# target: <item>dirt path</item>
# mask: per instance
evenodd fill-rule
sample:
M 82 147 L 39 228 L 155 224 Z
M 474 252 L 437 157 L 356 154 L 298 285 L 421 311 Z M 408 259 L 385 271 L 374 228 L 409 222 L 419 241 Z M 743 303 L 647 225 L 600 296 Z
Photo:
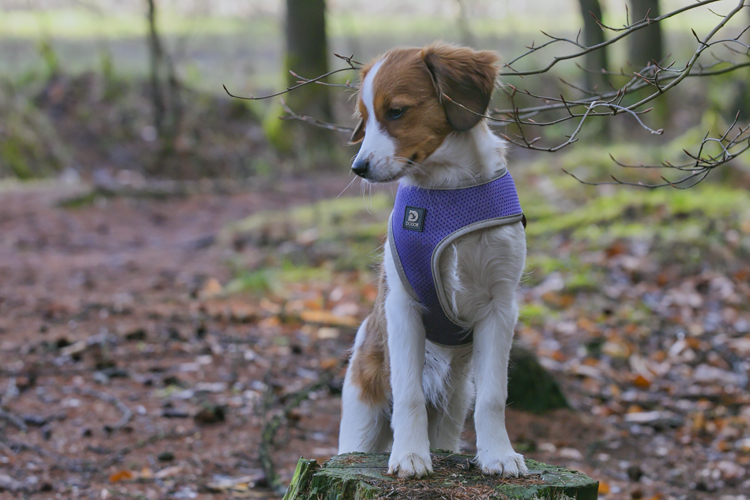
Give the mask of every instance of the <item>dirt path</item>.
M 98 496 L 104 487 L 156 497 L 192 498 L 218 475 L 250 476 L 249 482 L 264 484 L 257 459 L 260 421 L 254 403 L 267 390 L 262 380 L 275 349 L 289 355 L 289 346 L 275 346 L 256 326 L 220 313 L 221 300 L 214 301 L 212 313 L 206 313 L 200 292 L 212 279 L 224 283 L 231 277 L 226 248 L 214 243 L 218 232 L 226 224 L 262 209 L 276 209 L 338 194 L 346 184 L 340 177 L 313 184 L 294 180 L 268 188 L 231 195 L 202 195 L 158 201 L 115 198 L 99 200 L 89 207 L 62 210 L 55 205 L 66 193 L 50 188 L 14 190 L 0 193 L 0 395 L 6 418 L 0 418 L 0 473 L 14 478 L 16 490 L 69 498 Z M 337 406 L 327 404 L 315 421 L 326 436 L 313 435 L 325 449 L 320 454 L 330 454 L 330 436 L 336 425 Z M 291 359 L 275 367 L 282 371 L 298 361 Z M 123 408 L 129 415 L 120 429 L 112 429 L 123 417 Z M 294 458 L 281 462 L 287 469 Z
M 284 417 L 271 450 L 281 484 L 289 480 L 298 456 L 325 460 L 336 452 L 342 370 L 357 322 L 366 315 L 374 297 L 367 273 L 334 270 L 335 258 L 325 257 L 325 242 L 307 248 L 319 254 L 326 278 L 315 287 L 299 279 L 284 298 L 274 294 L 217 294 L 240 270 L 259 266 L 288 243 L 281 240 L 260 250 L 253 242 L 216 239 L 227 224 L 264 209 L 278 209 L 340 194 L 348 179 L 336 177 L 289 181 L 234 194 L 203 194 L 164 200 L 106 198 L 77 209 L 60 209 L 56 202 L 72 193 L 53 187 L 0 190 L 0 498 L 29 494 L 39 498 L 278 498 L 260 464 L 261 431 L 272 418 Z M 532 346 L 561 381 L 574 409 L 538 416 L 508 410 L 508 425 L 515 448 L 532 458 L 575 468 L 603 481 L 603 499 L 699 499 L 721 494 L 728 500 L 742 500 L 750 462 L 750 409 L 740 353 L 749 348 L 746 341 L 750 270 L 719 244 L 702 269 L 683 264 L 673 246 L 656 244 L 645 254 L 637 241 L 619 240 L 600 251 L 560 230 L 548 249 L 538 236 L 529 260 L 559 259 L 552 270 L 528 279 L 522 290 L 527 312 L 517 330 L 521 341 Z M 561 290 L 559 269 L 584 257 L 596 279 Z M 474 451 L 471 423 L 464 436 L 466 452 Z M 745 231 L 739 218 L 736 229 L 720 229 L 732 237 Z M 327 373 L 333 380 L 307 393 Z M 662 225 L 675 223 L 667 213 L 658 212 Z M 305 396 L 299 406 L 291 405 L 301 390 Z M 302 231 L 293 246 L 306 245 Z

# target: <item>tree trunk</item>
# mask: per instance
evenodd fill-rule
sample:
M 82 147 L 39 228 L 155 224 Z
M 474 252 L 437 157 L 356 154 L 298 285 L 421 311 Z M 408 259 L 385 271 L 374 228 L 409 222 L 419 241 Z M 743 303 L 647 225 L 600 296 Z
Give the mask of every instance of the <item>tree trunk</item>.
M 285 19 L 286 45 L 285 69 L 287 86 L 296 85 L 299 79 L 290 73 L 291 71 L 304 78 L 314 78 L 329 71 L 326 26 L 326 0 L 286 0 L 286 15 Z M 332 140 L 331 132 L 315 127 L 310 127 L 296 122 L 284 121 L 280 123 L 271 123 L 267 130 L 269 137 L 276 147 L 283 150 L 291 148 L 295 143 L 307 153 L 312 149 L 326 149 Z M 328 86 L 313 84 L 283 96 L 289 107 L 298 114 L 309 115 L 324 121 L 332 121 L 332 111 Z M 302 142 L 291 141 L 292 136 L 302 137 Z
M 148 45 L 150 68 L 150 81 L 154 119 L 154 126 L 161 143 L 162 150 L 158 163 L 171 153 L 174 140 L 178 133 L 183 112 L 181 97 L 181 85 L 169 54 L 165 51 L 158 30 L 156 0 L 147 0 Z
M 154 125 L 158 135 L 162 136 L 164 132 L 164 126 L 166 107 L 165 100 L 161 86 L 160 69 L 162 65 L 163 56 L 163 52 L 156 22 L 156 9 L 155 0 L 147 0 L 148 43 L 149 53 L 151 94 L 154 119 Z
M 663 42 L 660 22 L 637 31 L 628 37 L 630 42 L 629 49 L 629 62 L 638 70 L 646 66 L 653 61 L 659 62 L 664 58 L 663 49 Z M 630 23 L 637 22 L 647 17 L 650 19 L 660 16 L 659 0 L 630 0 Z
M 377 498 L 434 500 L 449 498 L 485 498 L 495 500 L 509 500 L 539 498 L 554 500 L 596 500 L 598 495 L 598 482 L 579 472 L 526 459 L 529 475 L 521 478 L 501 478 L 483 475 L 473 461 L 473 456 L 434 451 L 432 455 L 434 474 L 419 480 L 403 480 L 385 475 L 388 468 L 388 454 L 374 454 L 354 453 L 335 456 L 321 468 L 315 460 L 300 459 L 284 500 L 312 500 L 334 498 L 360 500 Z
M 583 29 L 583 43 L 588 47 L 600 44 L 604 42 L 605 38 L 604 30 L 597 24 L 597 20 L 602 21 L 602 12 L 600 4 L 598 0 L 579 0 L 579 4 L 581 9 L 584 24 Z M 587 90 L 592 90 L 602 91 L 605 86 L 607 81 L 605 75 L 600 71 L 608 69 L 607 48 L 603 48 L 586 54 L 585 59 L 585 66 L 587 70 L 585 80 Z
M 748 80 L 750 80 L 750 70 L 746 69 L 741 71 L 737 79 L 737 90 L 738 94 L 737 99 L 736 110 L 729 110 L 733 112 L 740 111 L 740 120 L 745 121 L 750 120 L 750 85 L 748 85 Z M 745 44 L 750 44 L 750 29 L 744 33 L 743 40 Z M 745 17 L 746 21 L 746 25 L 750 26 L 750 8 L 746 8 L 746 13 Z
M 607 47 L 585 54 L 584 89 L 591 91 L 601 92 L 610 87 L 607 77 L 604 73 L 608 68 Z M 597 20 L 601 22 L 603 18 L 599 0 L 579 0 L 583 21 L 583 44 L 589 47 L 605 42 L 605 34 L 603 29 L 597 24 Z M 611 135 L 608 118 L 599 118 L 600 125 L 597 129 L 597 138 L 603 140 L 608 140 Z

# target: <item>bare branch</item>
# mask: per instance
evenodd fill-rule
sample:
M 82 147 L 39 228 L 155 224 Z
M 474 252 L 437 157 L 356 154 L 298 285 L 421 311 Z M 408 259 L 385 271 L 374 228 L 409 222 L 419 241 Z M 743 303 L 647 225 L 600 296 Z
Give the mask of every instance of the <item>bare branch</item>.
M 338 125 L 322 121 L 307 115 L 300 115 L 294 112 L 286 103 L 282 98 L 281 102 L 286 115 L 281 116 L 278 118 L 285 120 L 295 120 L 302 121 L 317 127 L 344 133 L 350 134 L 353 132 L 353 128 Z
M 335 74 L 347 71 L 358 71 L 361 63 L 353 60 L 354 55 L 346 57 L 338 54 L 333 54 L 338 58 L 343 60 L 350 66 L 330 71 L 322 75 L 309 79 L 304 78 L 292 73 L 296 77 L 302 80 L 296 85 L 286 88 L 286 90 L 271 94 L 259 97 L 256 97 L 251 94 L 247 97 L 239 96 L 230 93 L 225 84 L 221 84 L 227 94 L 231 97 L 244 100 L 250 100 L 252 101 L 268 99 L 286 94 L 299 88 L 308 85 L 321 82 L 324 79 Z
M 563 169 L 566 174 L 587 185 L 603 185 L 614 184 L 650 188 L 671 187 L 677 189 L 687 189 L 696 185 L 706 179 L 712 170 L 731 161 L 750 149 L 750 125 L 743 127 L 737 127 L 739 112 L 733 122 L 720 137 L 713 138 L 706 134 L 703 139 L 696 154 L 684 150 L 686 155 L 691 158 L 692 162 L 680 165 L 676 165 L 666 162 L 659 165 L 629 165 L 620 162 L 610 155 L 614 163 L 623 168 L 654 169 L 668 168 L 687 173 L 676 181 L 671 181 L 662 175 L 663 183 L 651 184 L 640 182 L 627 182 L 612 176 L 613 181 L 605 182 L 598 182 L 586 181 Z M 721 153 L 714 155 L 703 155 L 706 145 L 714 143 L 720 147 Z M 730 134 L 736 127 L 737 131 L 734 136 L 730 138 Z
M 639 30 L 672 17 L 686 11 L 714 3 L 721 0 L 703 0 L 676 10 L 653 19 L 648 19 L 648 12 L 645 18 L 639 21 L 621 28 L 612 28 L 602 25 L 602 27 L 614 32 L 621 32 L 619 35 L 599 44 L 588 47 L 582 47 L 574 41 L 563 37 L 555 37 L 542 32 L 546 36 L 550 37 L 552 40 L 541 45 L 533 47 L 523 54 L 513 59 L 504 65 L 509 71 L 500 71 L 500 76 L 525 76 L 546 73 L 558 63 L 562 61 L 579 58 L 588 53 L 613 44 Z M 523 71 L 517 71 L 511 66 L 516 62 L 542 49 L 559 42 L 570 44 L 581 47 L 581 51 L 571 54 L 563 56 L 557 56 L 546 66 L 537 70 Z

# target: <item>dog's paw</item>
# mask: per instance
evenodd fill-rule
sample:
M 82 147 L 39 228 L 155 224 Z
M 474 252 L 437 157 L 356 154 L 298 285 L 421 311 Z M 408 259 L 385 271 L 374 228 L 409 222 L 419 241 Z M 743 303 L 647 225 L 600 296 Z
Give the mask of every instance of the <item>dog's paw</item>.
M 523 455 L 514 452 L 511 449 L 509 453 L 494 455 L 480 452 L 477 456 L 477 461 L 481 467 L 482 473 L 489 475 L 497 475 L 503 477 L 519 477 L 528 474 L 528 470 L 525 464 Z
M 429 453 L 424 454 L 418 453 L 404 453 L 397 455 L 392 453 L 389 460 L 389 468 L 388 473 L 395 475 L 397 474 L 399 478 L 420 478 L 433 473 L 431 458 Z

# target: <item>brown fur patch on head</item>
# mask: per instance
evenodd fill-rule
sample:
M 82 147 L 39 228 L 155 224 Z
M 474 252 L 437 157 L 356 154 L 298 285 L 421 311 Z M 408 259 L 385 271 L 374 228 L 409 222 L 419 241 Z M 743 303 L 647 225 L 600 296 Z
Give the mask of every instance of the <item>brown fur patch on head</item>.
M 373 406 L 384 406 L 387 402 L 391 391 L 390 380 L 390 373 L 385 311 L 385 298 L 387 291 L 384 267 L 381 266 L 379 281 L 379 291 L 373 311 L 367 319 L 365 339 L 358 349 L 349 370 L 351 370 L 351 380 L 360 390 L 360 398 L 365 402 Z
M 423 161 L 439 147 L 445 138 L 452 130 L 432 83 L 432 77 L 425 63 L 420 49 L 416 48 L 393 49 L 385 57 L 373 81 L 373 105 L 377 120 L 396 143 L 396 156 L 419 163 Z M 394 110 L 403 110 L 403 115 L 395 119 L 391 115 Z
M 498 71 L 496 64 L 500 58 L 492 51 L 476 51 L 469 48 L 440 44 L 433 44 L 421 50 L 424 60 L 432 75 L 436 89 L 444 106 L 448 121 L 455 130 L 460 131 L 468 130 L 477 124 L 487 109 L 493 92 Z M 443 94 L 450 98 L 444 100 Z M 455 103 L 462 105 L 469 110 L 463 108 Z
M 498 70 L 495 65 L 499 58 L 494 52 L 482 51 L 442 44 L 434 44 L 423 48 L 405 48 L 393 49 L 380 58 L 382 62 L 372 82 L 373 106 L 376 119 L 396 144 L 396 156 L 405 161 L 420 163 L 430 156 L 443 142 L 446 136 L 454 131 L 466 131 L 478 123 L 488 107 Z M 361 141 L 365 134 L 369 115 L 359 90 L 358 109 L 361 118 L 352 137 L 352 143 Z M 370 64 L 360 73 L 362 83 L 374 64 Z M 404 114 L 394 119 L 394 110 L 402 110 Z M 462 108 L 449 100 L 459 103 L 471 111 Z M 451 99 L 444 99 L 443 94 Z

